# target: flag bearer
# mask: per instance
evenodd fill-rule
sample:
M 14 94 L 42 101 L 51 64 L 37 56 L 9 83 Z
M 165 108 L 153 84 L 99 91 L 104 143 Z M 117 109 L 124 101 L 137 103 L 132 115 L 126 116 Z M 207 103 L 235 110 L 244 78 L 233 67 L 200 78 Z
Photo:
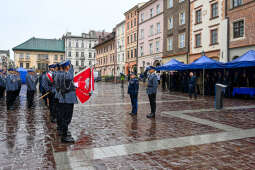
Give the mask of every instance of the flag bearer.
M 64 68 L 63 72 L 60 76 L 58 82 L 57 87 L 60 87 L 59 92 L 60 90 L 59 103 L 61 104 L 60 111 L 61 116 L 60 118 L 62 134 L 62 142 L 67 143 L 74 143 L 74 140 L 71 134 L 68 130 L 68 127 L 71 122 L 73 114 L 74 104 L 78 104 L 78 102 L 75 91 L 75 87 L 73 82 L 74 74 L 73 66 L 71 64 L 70 60 L 69 60 L 62 63 L 61 62 L 61 66 Z

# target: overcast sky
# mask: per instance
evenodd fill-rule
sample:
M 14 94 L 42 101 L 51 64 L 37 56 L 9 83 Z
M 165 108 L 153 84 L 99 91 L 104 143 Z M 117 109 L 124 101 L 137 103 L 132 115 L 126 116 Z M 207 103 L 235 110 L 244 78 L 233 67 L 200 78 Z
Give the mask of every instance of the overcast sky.
M 92 29 L 97 30 L 104 30 L 110 32 L 115 25 L 124 20 L 124 13 L 138 3 L 147 1 L 145 0 L 0 0 L 1 7 L 0 20 L 0 50 L 10 50 L 14 47 L 27 40 L 32 37 L 45 38 L 61 38 L 64 33 L 68 31 L 79 36 L 82 32 L 87 32 Z M 12 52 L 10 56 L 14 56 Z

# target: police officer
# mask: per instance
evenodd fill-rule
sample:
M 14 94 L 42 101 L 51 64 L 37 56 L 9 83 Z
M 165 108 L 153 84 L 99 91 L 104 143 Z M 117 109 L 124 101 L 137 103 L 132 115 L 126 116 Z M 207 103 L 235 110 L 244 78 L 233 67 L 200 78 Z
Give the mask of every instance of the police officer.
M 31 108 L 33 104 L 35 91 L 36 91 L 36 86 L 38 82 L 38 79 L 34 71 L 35 70 L 30 69 L 32 70 L 28 70 L 28 74 L 26 76 L 27 92 L 27 100 L 28 108 Z
M 155 73 L 155 68 L 150 66 L 146 69 L 148 70 L 150 74 L 148 78 L 148 83 L 147 88 L 146 90 L 149 98 L 151 110 L 151 113 L 147 115 L 147 118 L 155 118 L 156 108 L 156 98 L 158 83 L 157 75 Z
M 57 65 L 49 65 L 49 71 L 44 74 L 42 78 L 42 86 L 45 92 L 45 94 L 48 93 L 47 97 L 50 111 L 50 118 L 52 123 L 56 123 L 56 114 L 55 110 L 53 103 L 53 98 L 55 93 L 54 82 L 54 70 L 56 66 Z
M 6 80 L 4 73 L 3 75 L 3 70 L 0 70 L 0 98 L 3 98 L 5 89 L 5 85 L 6 83 L 5 80 L 6 82 L 5 78 Z
M 137 102 L 139 87 L 139 82 L 134 73 L 131 73 L 130 79 L 128 87 L 128 93 L 130 96 L 131 101 L 132 105 L 132 112 L 129 114 L 133 116 L 136 115 L 137 115 Z
M 9 70 L 8 68 L 8 74 L 6 78 L 6 100 L 7 110 L 10 110 L 12 105 L 13 105 L 15 98 L 15 93 L 17 89 L 16 88 L 16 79 L 14 73 L 14 69 L 10 68 Z
M 59 101 L 61 105 L 60 111 L 61 115 L 60 119 L 61 125 L 62 135 L 62 139 L 61 139 L 63 143 L 73 143 L 74 141 L 73 137 L 72 137 L 70 132 L 68 131 L 68 127 L 71 122 L 73 114 L 74 104 L 77 104 L 78 102 L 75 91 L 75 87 L 73 83 L 74 73 L 73 67 L 71 64 L 70 60 L 61 63 L 61 65 L 64 69 L 63 73 L 58 77 L 58 82 L 57 87 L 60 87 L 59 92 L 60 90 Z

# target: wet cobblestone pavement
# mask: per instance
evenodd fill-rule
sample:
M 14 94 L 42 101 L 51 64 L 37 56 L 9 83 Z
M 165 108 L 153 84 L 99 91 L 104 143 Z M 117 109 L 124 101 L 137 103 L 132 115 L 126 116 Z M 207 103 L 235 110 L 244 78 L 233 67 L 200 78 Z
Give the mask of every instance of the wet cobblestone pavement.
M 49 112 L 41 101 L 36 101 L 35 109 L 26 109 L 26 86 L 22 87 L 20 98 L 15 103 L 15 110 L 7 112 L 4 100 L 0 100 L 0 169 L 74 169 L 121 169 L 209 169 L 255 169 L 255 100 L 224 99 L 225 109 L 220 111 L 214 110 L 214 97 L 201 97 L 197 100 L 189 100 L 186 94 L 168 92 L 159 90 L 157 97 L 157 114 L 155 120 L 150 120 L 145 117 L 150 111 L 148 99 L 143 84 L 141 84 L 138 102 L 138 116 L 132 117 L 128 114 L 131 110 L 129 97 L 126 92 L 126 85 L 123 91 L 120 86 L 109 83 L 97 83 L 95 92 L 92 99 L 88 103 L 76 105 L 72 122 L 69 128 L 76 141 L 74 145 L 62 144 L 56 133 L 56 125 L 49 123 Z

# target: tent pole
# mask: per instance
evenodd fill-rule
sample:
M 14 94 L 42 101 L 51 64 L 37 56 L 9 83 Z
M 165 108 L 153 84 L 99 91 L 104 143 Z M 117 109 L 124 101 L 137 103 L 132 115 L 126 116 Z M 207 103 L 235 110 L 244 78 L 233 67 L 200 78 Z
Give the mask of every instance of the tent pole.
M 205 69 L 203 69 L 203 96 L 205 96 Z
M 171 92 L 171 71 L 169 71 L 169 92 Z

